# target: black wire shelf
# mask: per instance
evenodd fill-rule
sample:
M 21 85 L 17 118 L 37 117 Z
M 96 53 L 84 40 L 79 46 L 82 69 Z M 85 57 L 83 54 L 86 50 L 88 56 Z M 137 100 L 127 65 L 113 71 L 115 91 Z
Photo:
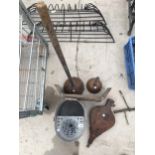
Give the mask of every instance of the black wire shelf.
M 114 43 L 115 41 L 110 31 L 107 26 L 105 19 L 99 10 L 96 6 L 90 3 L 91 4 L 81 5 L 80 9 L 75 4 L 73 8 L 69 3 L 66 7 L 64 4 L 60 5 L 56 4 L 57 5 L 50 4 L 48 8 L 49 8 L 49 14 L 51 18 L 54 23 L 54 28 L 56 32 L 59 41 L 62 42 L 74 42 L 95 43 Z M 40 17 L 35 6 L 35 4 L 34 4 L 28 8 L 27 9 L 32 19 L 38 28 L 39 31 L 48 43 L 50 40 L 45 29 L 42 24 Z M 28 34 L 32 36 L 32 33 Z

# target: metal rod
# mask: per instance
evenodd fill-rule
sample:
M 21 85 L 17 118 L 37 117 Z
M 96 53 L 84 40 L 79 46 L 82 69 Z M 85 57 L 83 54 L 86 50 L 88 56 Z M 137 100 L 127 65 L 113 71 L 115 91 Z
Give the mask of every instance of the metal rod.
M 25 33 L 26 32 L 28 35 L 29 33 L 23 26 L 22 31 L 23 29 Z
M 93 41 L 81 40 L 80 38 L 79 42 L 82 43 L 114 43 L 112 42 L 108 41 L 110 42 L 106 41 L 105 42 L 101 41 Z M 66 43 L 70 41 L 71 40 L 58 40 L 61 42 L 66 42 Z M 71 44 L 72 43 L 76 43 L 78 41 L 76 40 L 72 40 Z M 47 39 L 47 41 L 48 41 L 48 40 Z
M 74 85 L 69 69 L 66 62 L 63 54 L 58 40 L 55 32 L 53 23 L 48 13 L 48 9 L 45 3 L 43 2 L 39 2 L 41 3 L 38 3 L 35 5 L 39 13 L 42 20 L 42 22 L 46 29 L 50 39 L 54 47 L 60 61 L 65 71 L 72 86 L 73 88 L 74 86 Z
M 126 112 L 124 112 L 124 114 L 127 125 L 129 125 L 129 123 Z
M 50 11 L 49 10 L 49 15 L 53 15 L 57 16 L 58 15 L 59 16 L 60 14 L 61 16 L 64 11 L 66 16 L 73 15 L 81 14 L 82 15 L 96 15 L 96 12 L 93 12 L 89 10 L 89 12 L 87 11 L 83 11 L 82 13 L 82 10 L 79 10 L 78 12 L 78 10 L 70 12 L 65 11 L 67 10 L 62 10 L 61 12 L 57 11 L 53 13 Z M 37 12 L 32 12 L 31 16 L 32 14 L 32 17 L 36 16 L 34 17 L 38 18 L 38 16 Z M 30 12 L 31 14 L 31 11 Z
M 35 80 L 36 85 L 35 92 L 35 103 L 37 100 L 36 98 L 37 94 L 37 84 L 38 78 L 37 74 L 38 76 L 38 71 L 39 59 L 40 45 L 40 39 L 39 39 L 37 53 L 37 58 L 36 67 Z
M 23 26 L 22 25 L 23 19 L 21 14 L 21 18 L 19 19 L 21 19 L 20 26 L 20 45 L 19 58 L 19 63 L 20 65 L 21 56 L 21 52 L 22 40 L 22 30 Z
M 71 13 L 69 14 L 76 13 L 79 11 L 81 13 L 90 13 L 90 14 L 93 13 L 97 13 L 93 10 L 89 10 L 90 11 L 88 12 L 88 10 L 79 9 L 75 10 L 71 10 L 69 11 L 65 10 L 67 14 L 68 12 L 68 14 Z M 56 10 L 56 13 L 62 13 L 62 10 Z M 54 11 L 52 10 L 48 9 L 50 10 L 48 11 Z
M 110 39 L 108 40 L 112 39 L 108 37 L 99 37 L 101 36 L 92 38 L 84 37 L 80 37 L 80 39 L 95 39 L 93 40 L 100 39 Z M 59 39 L 72 39 L 70 38 L 74 39 L 78 39 L 78 36 L 73 37 L 69 36 L 60 36 Z M 45 38 L 49 39 L 48 38 L 47 35 Z M 78 35 L 78 34 L 77 33 L 77 35 Z
M 33 45 L 34 39 L 35 25 L 34 23 L 33 32 L 32 41 L 30 54 L 29 63 L 28 69 L 29 68 L 28 76 L 26 84 L 26 88 L 24 102 L 23 109 L 25 109 L 26 101 L 27 97 L 28 85 L 29 81 L 30 71 L 32 59 Z
M 43 103 L 44 91 L 44 89 L 42 89 L 40 95 L 40 102 Z M 45 81 L 46 77 L 42 80 L 41 81 L 41 86 L 45 88 Z M 47 58 L 47 54 L 44 47 L 43 48 L 43 54 L 45 57 L 46 58 Z M 42 61 L 42 66 L 46 67 L 47 63 L 47 61 Z M 43 104 L 40 105 L 40 110 L 43 109 Z M 44 73 L 43 71 L 44 75 L 46 75 L 44 70 Z
M 135 108 L 130 108 L 130 111 L 128 108 L 125 108 L 116 110 L 113 111 L 115 114 L 123 112 L 128 112 L 135 111 Z
M 86 19 L 79 21 L 81 19 L 76 19 L 72 20 L 74 19 L 70 20 L 66 20 L 65 22 L 71 22 L 69 21 L 74 22 L 81 22 L 86 21 L 84 22 L 89 22 L 93 21 L 94 22 L 98 22 L 98 21 L 102 22 L 102 20 L 97 19 L 99 20 L 97 20 L 95 17 L 95 20 Z M 33 17 L 32 19 L 36 22 L 40 22 L 39 18 L 37 18 Z M 56 18 L 58 19 L 56 20 L 53 20 L 53 23 L 58 22 L 62 22 L 62 20 L 58 20 L 60 18 Z M 89 25 L 94 26 L 92 24 Z
M 68 18 L 70 19 L 75 18 L 79 18 L 77 19 L 82 18 L 92 18 L 97 19 L 95 18 L 99 18 L 103 19 L 99 16 L 89 16 L 77 17 L 79 16 L 72 17 L 74 16 L 71 17 L 66 17 L 65 15 L 66 20 Z M 57 17 L 51 17 L 53 19 L 58 19 L 59 17 L 59 19 L 63 18 L 64 20 L 64 16 L 60 17 L 61 16 Z M 36 16 L 32 16 L 32 18 L 36 17 L 34 18 L 40 18 L 38 16 L 34 17 Z M 53 16 L 55 14 L 51 15 Z M 101 19 L 100 21 L 102 21 Z
M 130 109 L 130 107 L 129 107 L 125 98 L 122 91 L 120 89 L 119 92 L 127 108 Z
M 79 32 L 82 32 L 82 34 L 81 35 L 94 35 L 95 34 L 95 35 L 109 35 L 103 31 L 91 31 L 91 34 L 90 31 L 86 30 L 85 31 L 82 31 L 82 30 L 81 31 L 72 30 L 72 34 L 77 35 L 79 34 Z M 59 30 L 59 31 L 56 31 L 56 34 L 58 34 L 58 35 L 64 35 L 64 34 L 69 35 L 69 34 L 67 30 L 64 30 L 63 32 Z M 48 35 L 46 34 L 46 31 L 44 31 L 42 32 L 43 35 Z M 73 33 L 73 32 L 75 32 Z M 81 25 L 82 26 L 82 25 Z M 86 26 L 86 25 L 85 26 Z M 77 28 L 77 27 L 76 27 Z M 94 33 L 93 33 L 94 32 Z M 75 33 L 75 34 L 74 33 Z

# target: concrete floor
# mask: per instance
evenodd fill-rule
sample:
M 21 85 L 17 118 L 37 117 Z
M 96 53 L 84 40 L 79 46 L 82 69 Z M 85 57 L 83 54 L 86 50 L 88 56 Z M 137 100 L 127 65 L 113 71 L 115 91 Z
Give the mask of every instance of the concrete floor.
M 97 138 L 92 145 L 88 149 L 86 146 L 88 138 L 88 124 L 82 137 L 75 143 L 68 143 L 61 140 L 56 136 L 54 125 L 54 117 L 56 108 L 62 100 L 59 96 L 56 85 L 62 86 L 67 77 L 64 72 L 55 52 L 50 45 L 50 53 L 47 64 L 46 91 L 46 100 L 50 105 L 50 111 L 45 110 L 43 115 L 24 119 L 20 119 L 19 123 L 20 139 L 20 155 L 92 155 L 96 154 L 109 155 L 134 155 L 134 126 L 135 128 L 134 119 L 134 112 L 127 113 L 129 124 L 128 126 L 123 113 L 116 115 L 116 121 L 115 126 Z M 91 3 L 95 4 L 103 14 L 107 22 L 109 28 L 115 39 L 116 43 L 112 44 L 93 44 L 61 43 L 61 45 L 72 75 L 75 76 L 79 75 L 82 80 L 86 83 L 87 80 L 92 77 L 99 76 L 103 84 L 104 88 L 112 87 L 112 92 L 107 96 L 115 100 L 115 109 L 124 108 L 125 105 L 117 90 L 122 90 L 129 105 L 129 106 L 134 107 L 135 94 L 134 91 L 129 90 L 127 84 L 127 79 L 125 69 L 123 47 L 128 39 L 127 33 L 128 27 L 128 8 L 126 0 L 62 0 L 52 1 L 46 0 L 47 4 L 51 3 L 59 3 L 72 4 L 76 3 L 80 4 Z M 86 116 L 90 108 L 95 105 L 103 104 L 105 101 L 101 103 L 87 102 L 81 102 L 85 108 Z M 35 0 L 23 0 L 26 6 L 28 6 L 36 2 Z M 88 94 L 87 90 L 85 90 L 84 94 Z

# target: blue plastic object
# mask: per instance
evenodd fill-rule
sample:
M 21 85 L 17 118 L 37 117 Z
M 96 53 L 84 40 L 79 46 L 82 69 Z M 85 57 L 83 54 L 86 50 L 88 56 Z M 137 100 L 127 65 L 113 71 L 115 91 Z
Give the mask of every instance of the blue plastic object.
M 135 37 L 133 36 L 134 37 L 130 37 L 128 42 L 124 47 L 125 61 L 127 74 L 128 80 L 128 87 L 131 89 L 135 90 Z

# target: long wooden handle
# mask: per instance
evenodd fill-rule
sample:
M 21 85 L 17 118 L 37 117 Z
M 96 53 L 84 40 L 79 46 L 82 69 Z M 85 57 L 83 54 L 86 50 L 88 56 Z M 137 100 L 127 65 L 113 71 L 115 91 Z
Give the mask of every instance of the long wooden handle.
M 62 65 L 70 81 L 72 86 L 74 86 L 74 84 L 69 70 L 63 54 L 58 40 L 56 34 L 55 29 L 54 31 L 54 26 L 53 22 L 50 17 L 48 11 L 48 9 L 45 3 L 44 2 L 40 2 L 36 4 L 35 5 L 39 13 L 40 17 L 42 21 L 43 26 L 46 28 L 48 34 L 50 39 L 57 54 L 61 63 L 62 63 Z

